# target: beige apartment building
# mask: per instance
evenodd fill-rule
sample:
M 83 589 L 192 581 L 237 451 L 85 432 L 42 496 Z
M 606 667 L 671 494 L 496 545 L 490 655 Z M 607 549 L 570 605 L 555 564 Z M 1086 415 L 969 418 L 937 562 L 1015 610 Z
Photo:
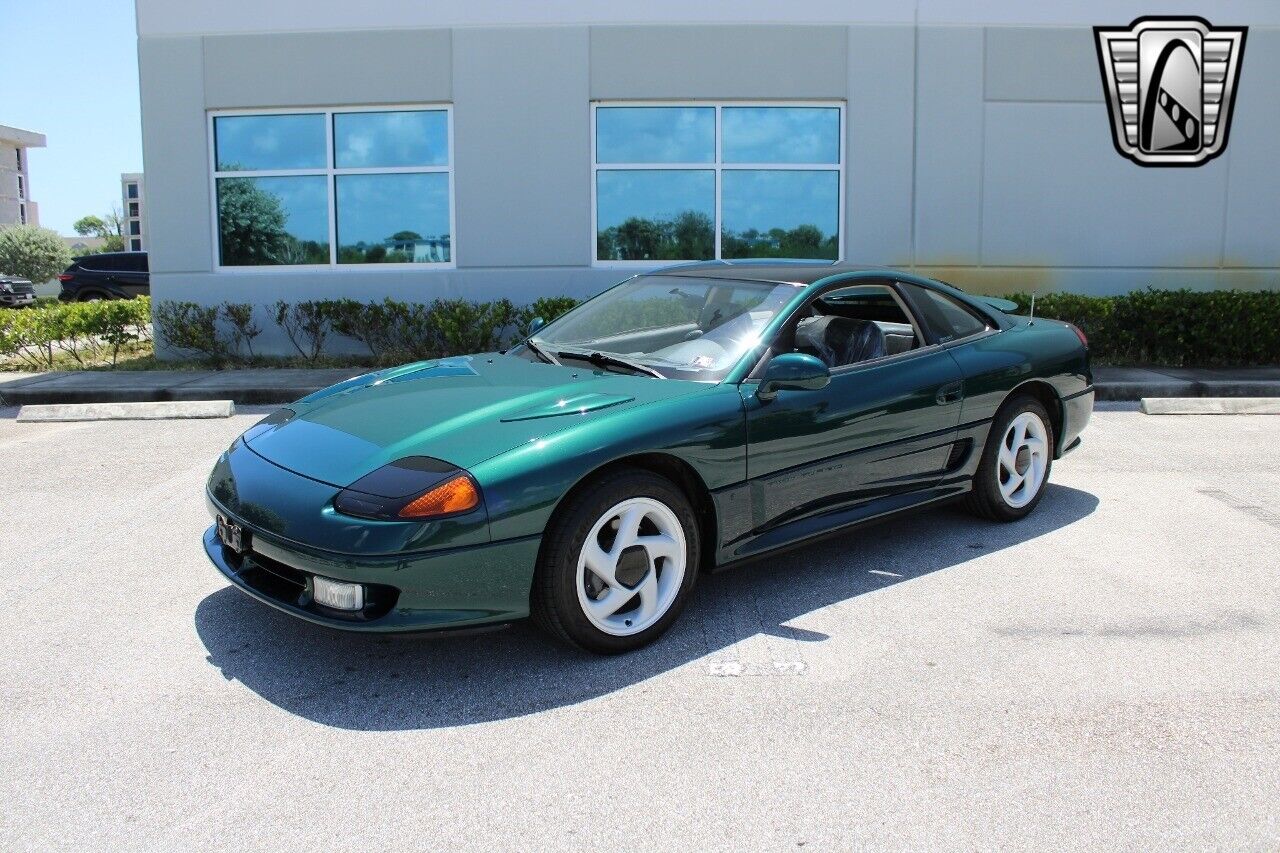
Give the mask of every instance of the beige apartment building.
M 0 227 L 18 224 L 39 224 L 38 206 L 31 198 L 27 153 L 30 148 L 45 147 L 47 138 L 41 134 L 0 124 Z
M 122 210 L 122 233 L 125 249 L 129 251 L 144 251 L 148 249 L 145 202 L 144 177 L 142 173 L 121 173 Z

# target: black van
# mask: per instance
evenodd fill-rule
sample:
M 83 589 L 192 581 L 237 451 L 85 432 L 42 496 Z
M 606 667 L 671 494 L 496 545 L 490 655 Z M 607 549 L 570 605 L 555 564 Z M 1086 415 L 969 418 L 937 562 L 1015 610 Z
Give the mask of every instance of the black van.
M 117 298 L 131 298 L 142 295 L 149 295 L 149 280 L 148 257 L 147 252 L 109 252 L 73 258 L 73 263 L 57 278 L 61 283 L 60 300 L 65 302 L 88 301 Z

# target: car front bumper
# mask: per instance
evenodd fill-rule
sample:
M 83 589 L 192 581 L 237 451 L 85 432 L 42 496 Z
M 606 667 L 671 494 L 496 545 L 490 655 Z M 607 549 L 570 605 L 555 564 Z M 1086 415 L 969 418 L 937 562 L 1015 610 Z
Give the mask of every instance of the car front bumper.
M 531 537 L 433 551 L 361 558 L 307 548 L 263 532 L 227 511 L 206 493 L 209 511 L 235 522 L 250 534 L 249 550 L 239 556 L 220 542 L 215 525 L 206 530 L 202 540 L 209 560 L 228 581 L 250 596 L 281 611 L 313 623 L 348 631 L 398 633 L 476 628 L 528 617 L 530 587 L 541 537 Z M 311 580 L 315 576 L 365 585 L 367 604 L 362 611 L 352 613 L 329 609 L 310 600 Z
M 37 299 L 34 293 L 26 293 L 20 294 L 0 292 L 0 305 L 11 307 L 23 307 L 33 305 Z

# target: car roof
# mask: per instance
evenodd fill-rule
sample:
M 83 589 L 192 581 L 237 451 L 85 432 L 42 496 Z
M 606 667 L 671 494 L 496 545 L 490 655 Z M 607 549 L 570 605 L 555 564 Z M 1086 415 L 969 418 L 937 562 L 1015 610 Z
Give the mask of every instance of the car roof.
M 116 258 L 144 256 L 148 254 L 146 251 L 139 250 L 137 251 L 124 251 L 93 253 L 77 256 L 73 256 L 72 260 L 77 262 L 87 259 Z
M 715 261 L 676 265 L 655 270 L 647 275 L 662 275 L 785 283 L 800 285 L 808 285 L 834 275 L 850 273 L 861 273 L 902 275 L 901 271 L 891 270 L 885 267 L 826 261 L 782 260 L 752 260 L 748 261 Z

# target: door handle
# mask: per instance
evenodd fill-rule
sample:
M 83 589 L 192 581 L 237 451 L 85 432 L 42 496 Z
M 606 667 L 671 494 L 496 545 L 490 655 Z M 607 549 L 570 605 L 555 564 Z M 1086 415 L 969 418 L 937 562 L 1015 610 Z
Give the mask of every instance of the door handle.
M 937 405 L 945 405 L 960 401 L 963 395 L 963 385 L 960 381 L 942 386 L 938 390 L 935 398 Z

